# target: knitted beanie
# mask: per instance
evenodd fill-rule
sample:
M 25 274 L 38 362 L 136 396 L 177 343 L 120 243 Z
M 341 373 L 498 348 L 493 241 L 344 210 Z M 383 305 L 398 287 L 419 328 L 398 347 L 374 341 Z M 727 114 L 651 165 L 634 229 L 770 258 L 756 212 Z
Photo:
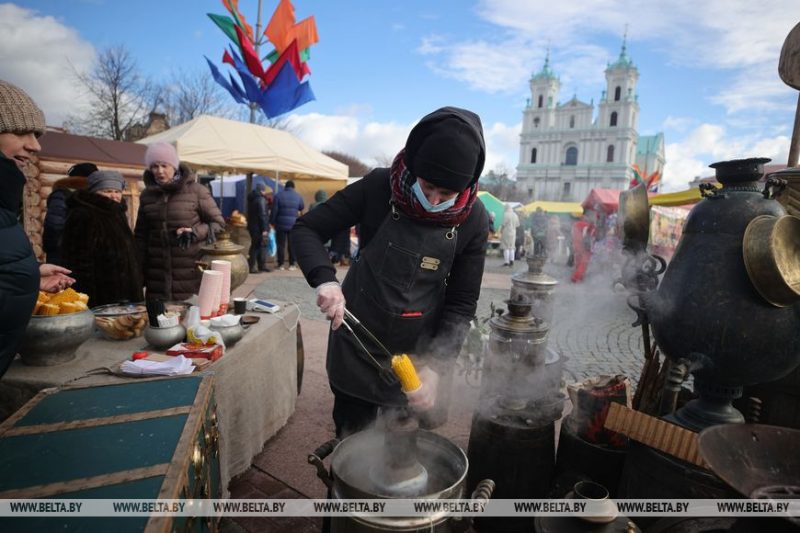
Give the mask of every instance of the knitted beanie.
M 409 135 L 405 149 L 405 164 L 414 177 L 422 178 L 438 187 L 460 192 L 464 190 L 478 179 L 482 170 L 485 156 L 482 135 L 476 128 L 480 128 L 480 120 L 474 113 L 456 108 L 442 108 L 425 117 L 414 127 Z M 470 124 L 463 117 L 470 117 L 477 125 Z
M 125 189 L 125 180 L 119 171 L 101 171 L 99 170 L 92 173 L 88 178 L 88 188 L 89 192 L 96 192 L 100 190 L 109 189 L 121 191 Z
M 171 144 L 164 142 L 158 142 L 148 145 L 145 155 L 145 164 L 148 169 L 155 163 L 165 163 L 171 165 L 176 171 L 179 167 L 179 161 L 177 153 L 175 149 Z
M 98 168 L 94 163 L 88 162 L 83 162 L 72 166 L 67 172 L 67 175 L 72 177 L 76 176 L 83 177 L 87 177 L 94 172 L 98 170 Z
M 43 112 L 23 90 L 8 82 L 0 80 L 0 133 L 6 133 L 25 134 L 33 132 L 38 137 L 44 133 L 46 125 Z

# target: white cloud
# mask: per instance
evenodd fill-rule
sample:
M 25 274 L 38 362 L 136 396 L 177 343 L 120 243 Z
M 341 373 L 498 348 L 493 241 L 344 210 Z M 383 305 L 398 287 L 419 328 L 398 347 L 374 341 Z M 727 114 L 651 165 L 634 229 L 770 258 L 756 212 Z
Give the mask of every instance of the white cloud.
M 783 163 L 787 160 L 790 140 L 786 135 L 780 135 L 770 138 L 738 137 L 729 136 L 724 128 L 715 125 L 701 124 L 693 130 L 680 142 L 668 143 L 665 148 L 667 162 L 665 167 L 663 181 L 665 192 L 685 189 L 688 183 L 698 176 L 706 176 L 714 173 L 707 165 L 718 161 L 750 157 L 768 157 L 778 163 Z
M 677 117 L 670 115 L 662 122 L 662 128 L 666 130 L 673 130 L 681 133 L 685 132 L 693 125 L 697 123 L 697 119 L 690 117 Z
M 92 45 L 81 38 L 75 30 L 64 25 L 53 17 L 40 15 L 32 10 L 7 3 L 0 5 L 0 78 L 20 86 L 30 95 L 43 110 L 49 125 L 60 126 L 68 114 L 74 112 L 85 98 L 74 78 L 70 64 L 81 72 L 90 67 L 95 57 L 95 51 Z
M 318 150 L 343 152 L 355 156 L 369 165 L 381 165 L 391 160 L 404 145 L 407 137 L 414 123 L 381 122 L 365 120 L 352 116 L 311 113 L 290 115 L 288 120 L 293 133 Z M 517 164 L 521 123 L 511 125 L 498 122 L 489 125 L 483 125 L 487 151 L 484 173 L 502 166 L 513 174 Z
M 390 122 L 363 121 L 356 116 L 336 115 L 326 115 L 315 113 L 308 114 L 292 114 L 288 119 L 293 133 L 313 147 L 319 150 L 342 152 L 356 157 L 369 165 L 382 164 L 386 159 L 391 160 L 404 145 L 407 136 L 413 125 Z

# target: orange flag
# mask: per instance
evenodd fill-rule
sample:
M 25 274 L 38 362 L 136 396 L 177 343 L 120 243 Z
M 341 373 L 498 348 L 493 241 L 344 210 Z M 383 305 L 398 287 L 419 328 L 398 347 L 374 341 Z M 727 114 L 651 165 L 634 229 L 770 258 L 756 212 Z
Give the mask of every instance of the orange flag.
M 280 0 L 280 1 L 265 29 L 264 34 L 273 44 L 280 54 L 293 40 L 290 36 L 290 32 L 295 24 L 294 8 L 289 0 Z
M 314 17 L 312 16 L 302 20 L 291 28 L 290 33 L 289 40 L 286 46 L 290 44 L 292 40 L 297 40 L 299 50 L 303 50 L 318 42 L 319 38 Z

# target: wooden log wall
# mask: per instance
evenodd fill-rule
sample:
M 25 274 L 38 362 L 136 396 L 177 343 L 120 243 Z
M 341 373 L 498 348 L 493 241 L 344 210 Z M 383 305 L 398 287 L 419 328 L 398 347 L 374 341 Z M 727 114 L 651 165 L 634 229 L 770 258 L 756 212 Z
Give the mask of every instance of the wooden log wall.
M 34 249 L 37 259 L 41 261 L 46 260 L 42 245 L 42 238 L 47 199 L 52 191 L 55 182 L 66 177 L 69 168 L 80 161 L 71 161 L 40 159 L 33 164 L 29 164 L 24 172 L 27 178 L 23 196 L 23 224 Z M 101 170 L 114 170 L 120 172 L 126 180 L 127 186 L 123 196 L 128 206 L 128 219 L 132 229 L 135 225 L 139 204 L 139 197 L 143 185 L 140 181 L 145 167 L 126 167 L 102 164 L 97 166 Z

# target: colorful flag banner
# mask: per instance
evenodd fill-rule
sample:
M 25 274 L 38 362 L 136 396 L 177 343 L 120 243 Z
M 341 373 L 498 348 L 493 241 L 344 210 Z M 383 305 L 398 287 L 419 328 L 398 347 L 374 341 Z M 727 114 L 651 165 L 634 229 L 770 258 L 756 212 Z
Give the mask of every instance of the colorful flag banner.
M 273 81 L 264 92 L 261 103 L 261 108 L 270 119 L 290 111 L 306 103 L 316 99 L 307 81 L 300 84 L 291 65 L 287 62 L 283 66 Z
M 288 62 L 292 67 L 297 77 L 298 81 L 302 80 L 305 76 L 310 74 L 310 70 L 305 62 L 301 62 L 299 55 L 296 41 L 293 41 L 280 56 L 278 60 L 269 67 L 262 78 L 264 85 L 268 87 L 277 76 L 284 65 Z
M 236 25 L 233 20 L 226 16 L 208 13 L 207 15 L 238 47 L 240 44 L 235 29 Z
M 261 62 L 256 53 L 252 43 L 238 26 L 236 26 L 235 29 L 239 40 L 240 48 L 245 63 L 252 74 L 259 79 L 263 78 L 264 72 Z
M 246 104 L 248 101 L 241 97 L 240 92 L 237 92 L 222 75 L 217 68 L 208 58 L 204 56 L 211 70 L 213 77 L 215 81 L 229 92 L 234 99 L 239 103 Z
M 280 0 L 280 1 L 265 29 L 264 34 L 275 47 L 280 54 L 291 41 L 287 38 L 289 32 L 295 23 L 295 19 L 294 8 L 289 0 Z
M 238 0 L 222 0 L 222 3 L 234 18 L 238 26 L 243 29 L 245 33 L 251 42 L 255 42 L 254 35 L 252 28 L 247 22 L 245 18 L 238 9 Z
M 280 54 L 277 49 L 274 49 L 262 59 L 265 61 L 269 61 L 271 63 L 275 63 L 280 56 Z M 308 62 L 310 59 L 310 48 L 307 48 L 300 51 L 299 55 L 302 62 Z

